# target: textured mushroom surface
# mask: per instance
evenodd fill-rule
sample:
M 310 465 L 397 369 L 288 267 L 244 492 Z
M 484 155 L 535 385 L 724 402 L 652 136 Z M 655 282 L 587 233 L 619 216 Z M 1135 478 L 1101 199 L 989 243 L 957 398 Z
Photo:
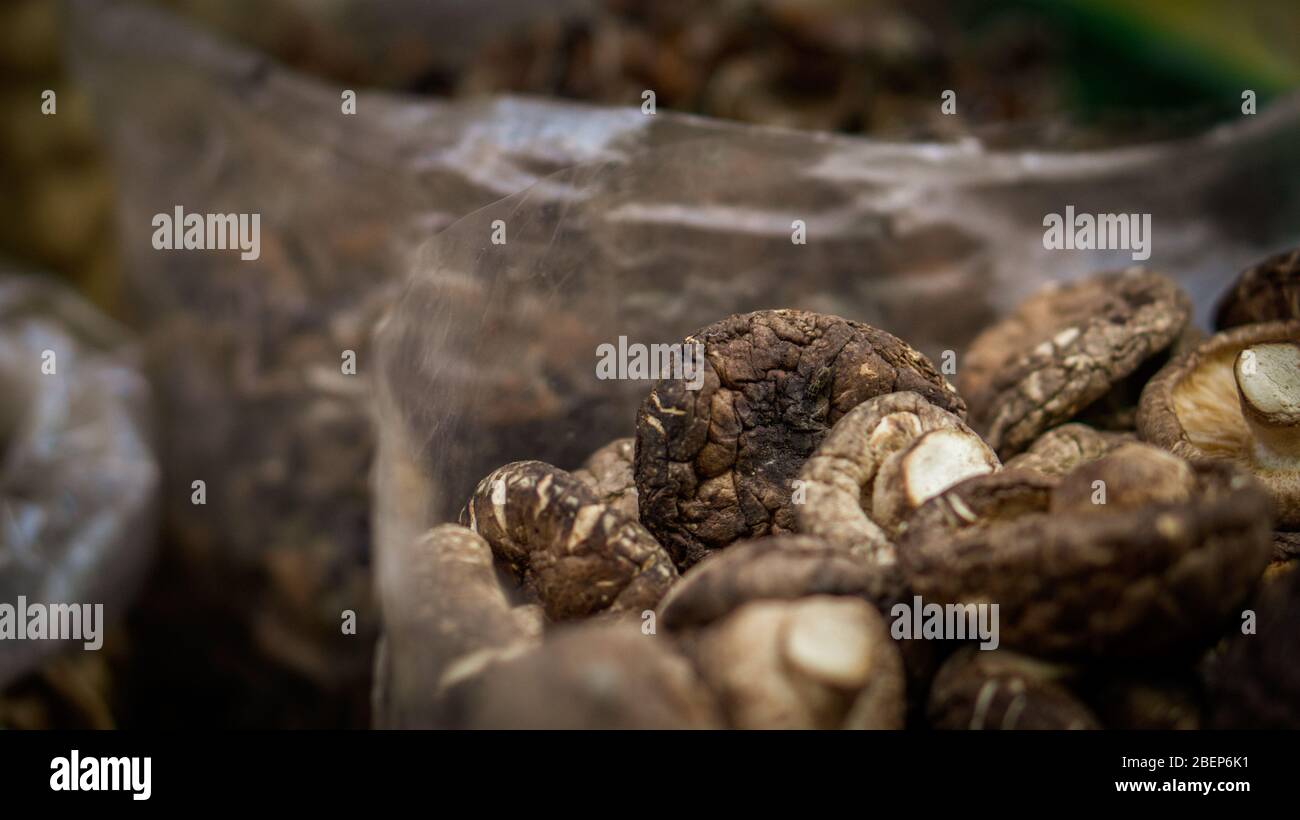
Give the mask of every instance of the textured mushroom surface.
M 761 729 L 902 728 L 905 710 L 905 684 L 902 660 L 881 616 L 869 603 L 850 597 L 813 596 L 796 600 L 762 600 L 746 604 L 699 631 L 689 644 L 697 669 L 718 697 L 731 727 Z
M 633 472 L 633 465 L 635 453 L 635 439 L 631 437 L 617 439 L 595 451 L 573 475 L 591 487 L 601 502 L 634 519 L 639 518 L 639 507 Z
M 500 649 L 539 638 L 539 625 L 530 607 L 513 607 L 498 580 L 491 548 L 483 538 L 467 528 L 453 524 L 445 524 L 434 528 L 420 537 L 413 552 L 419 558 L 408 570 L 419 575 L 420 605 L 415 617 L 425 629 L 424 637 L 435 649 L 440 668 L 457 659 L 479 651 Z
M 1009 317 L 980 334 L 969 347 L 959 366 L 958 385 L 970 404 L 971 423 L 1004 460 L 1028 447 L 1043 432 L 1075 417 L 1176 342 L 1191 316 L 1190 300 L 1176 284 L 1163 275 L 1135 268 L 1048 287 L 1021 304 Z
M 668 637 L 643 634 L 635 620 L 563 626 L 536 648 L 500 658 L 454 681 L 440 696 L 441 725 L 447 728 L 507 729 L 659 729 L 722 728 L 723 722 L 714 696 Z
M 920 507 L 907 519 L 905 531 L 912 533 L 904 538 L 911 543 L 916 543 L 932 533 L 936 534 L 980 530 L 1014 522 L 1022 516 L 1047 510 L 1051 502 L 1052 491 L 1059 480 L 1032 471 L 1007 468 L 1000 472 L 977 477 L 961 482 Z M 968 533 L 963 537 L 974 537 Z
M 1216 312 L 1215 327 L 1222 330 L 1244 325 L 1275 321 L 1300 319 L 1300 249 L 1292 249 L 1270 257 L 1242 272 L 1234 284 L 1223 297 Z
M 654 607 L 678 575 L 667 553 L 636 520 L 599 501 L 592 489 L 570 473 L 541 462 L 527 461 L 508 464 L 483 478 L 462 514 L 461 522 L 482 536 L 491 546 L 496 557 L 510 567 L 527 592 L 535 595 L 552 621 L 583 617 L 599 612 L 640 612 Z
M 968 476 L 990 472 L 1000 467 L 996 456 L 959 417 L 910 391 L 881 395 L 861 403 L 839 420 L 799 473 L 804 492 L 803 503 L 794 505 L 799 529 L 878 563 L 891 564 L 895 559 L 891 537 L 906 514 L 932 496 Z
M 1105 479 L 1157 461 L 1158 452 L 1137 444 L 1079 468 L 1051 488 L 1049 478 L 1037 476 L 1037 487 L 1024 471 L 971 478 L 928 502 L 914 514 L 899 545 L 899 559 L 914 593 L 939 604 L 999 604 L 1000 642 L 1038 654 L 1128 656 L 1171 651 L 1183 644 L 1212 637 L 1235 607 L 1249 594 L 1273 551 L 1268 496 L 1254 479 L 1229 464 L 1211 462 L 1191 466 L 1192 484 L 1181 501 L 1178 476 L 1164 476 L 1156 487 L 1106 486 Z
M 1051 513 L 1105 513 L 1114 509 L 1154 509 L 1161 505 L 1177 505 L 1190 503 L 1196 488 L 1196 476 L 1187 462 L 1167 452 L 1145 444 L 1130 442 L 1119 447 L 1103 458 L 1088 462 L 1064 476 L 1053 490 L 1049 507 Z
M 933 683 L 927 713 L 931 727 L 950 730 L 993 730 L 1097 729 L 1101 726 L 1091 711 L 1064 683 L 1073 672 L 1068 667 L 1048 663 L 1006 650 L 982 651 L 974 647 L 965 647 L 957 652 L 942 665 Z
M 1210 682 L 1214 727 L 1222 728 L 1300 729 L 1300 573 L 1292 572 L 1276 582 L 1264 586 L 1252 605 L 1257 617 L 1254 634 L 1234 634 L 1221 658 L 1215 663 Z
M 1300 387 L 1294 367 L 1267 354 L 1279 342 L 1300 342 L 1300 321 L 1246 325 L 1217 334 L 1192 351 L 1171 361 L 1147 386 L 1142 395 L 1138 419 L 1141 438 L 1189 460 L 1212 459 L 1234 462 L 1255 475 L 1269 489 L 1279 529 L 1300 529 L 1300 429 L 1294 406 L 1288 411 L 1285 401 L 1300 402 Z M 1249 411 L 1252 400 L 1268 407 L 1269 395 L 1283 400 L 1270 415 L 1279 423 L 1271 424 Z
M 1275 561 L 1288 561 L 1300 559 L 1300 533 L 1288 531 L 1276 531 L 1273 540 L 1274 546 L 1273 557 Z
M 861 401 L 886 393 L 909 390 L 960 416 L 965 404 L 926 358 L 893 335 L 861 323 L 805 311 L 775 310 L 733 316 L 707 327 L 685 340 L 704 345 L 704 376 L 696 391 L 686 379 L 663 379 L 657 383 L 637 413 L 635 476 L 642 522 L 658 537 L 682 569 L 739 539 L 795 530 L 791 482 L 834 424 Z
M 668 630 L 706 625 L 751 601 L 770 599 L 793 599 L 813 595 L 841 595 L 862 597 L 885 609 L 902 595 L 902 580 L 896 565 L 884 567 L 865 562 L 814 537 L 788 534 L 766 537 L 736 544 L 729 549 L 712 554 L 688 571 L 663 600 L 659 609 L 659 623 Z
M 1078 423 L 1069 423 L 1048 431 L 1041 436 L 1025 451 L 1006 462 L 1005 468 L 1031 470 L 1046 476 L 1061 476 L 1081 465 L 1099 459 L 1123 444 L 1137 440 L 1135 434 L 1100 430 Z

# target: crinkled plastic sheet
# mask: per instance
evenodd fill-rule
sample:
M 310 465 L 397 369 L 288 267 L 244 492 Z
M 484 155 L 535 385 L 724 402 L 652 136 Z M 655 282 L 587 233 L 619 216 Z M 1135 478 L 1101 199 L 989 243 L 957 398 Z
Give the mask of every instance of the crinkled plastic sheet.
M 453 519 L 477 480 L 504 462 L 535 457 L 572 470 L 591 451 L 616 437 L 632 435 L 635 409 L 650 383 L 597 379 L 596 350 L 602 343 L 668 343 L 731 313 L 774 307 L 805 308 L 863 320 L 898 334 L 937 360 L 945 350 L 960 351 L 977 331 L 1044 282 L 1134 264 L 1130 251 L 1056 251 L 1043 248 L 1045 213 L 1150 213 L 1154 233 L 1150 266 L 1170 272 L 1195 296 L 1201 318 L 1242 266 L 1300 237 L 1300 109 L 1295 101 L 1190 141 L 1090 154 L 985 153 L 978 145 L 898 145 L 753 129 L 658 148 L 653 138 L 611 161 L 577 166 L 466 217 L 431 241 L 378 335 L 380 457 L 374 486 L 378 576 L 389 642 L 379 720 L 398 725 L 419 723 L 442 662 L 421 621 L 421 591 L 410 572 L 412 538 L 430 524 Z M 806 223 L 806 245 L 791 241 L 795 220 Z M 504 228 L 504 245 L 491 239 Z
M 453 104 L 359 90 L 357 115 L 341 114 L 340 88 L 288 72 L 255 53 L 230 45 L 155 9 L 101 0 L 72 1 L 69 58 L 94 107 L 116 172 L 120 244 L 126 260 L 126 308 L 146 334 L 150 372 L 162 406 L 163 502 L 167 525 L 195 585 L 196 599 L 247 625 L 263 655 L 335 692 L 368 679 L 377 616 L 371 604 L 368 471 L 373 451 L 367 381 L 375 365 L 368 341 L 375 319 L 410 266 L 413 249 L 456 219 L 578 162 L 616 158 L 641 146 L 726 129 L 702 122 L 514 98 Z M 152 217 L 180 205 L 188 213 L 259 213 L 261 258 L 242 262 L 237 253 L 154 250 Z M 356 611 L 360 638 L 340 633 L 342 611 Z M 341 373 L 342 352 L 356 352 L 357 376 Z M 191 503 L 195 480 L 206 482 L 206 505 Z
M 134 345 L 122 330 L 60 284 L 0 265 L 0 603 L 16 606 L 20 595 L 30 604 L 104 604 L 104 625 L 119 621 L 152 556 L 156 529 L 157 468 L 151 438 L 149 389 L 141 373 Z M 0 640 L 0 688 L 36 665 L 42 658 L 70 643 L 47 640 Z M 43 372 L 46 351 L 53 352 L 53 373 Z

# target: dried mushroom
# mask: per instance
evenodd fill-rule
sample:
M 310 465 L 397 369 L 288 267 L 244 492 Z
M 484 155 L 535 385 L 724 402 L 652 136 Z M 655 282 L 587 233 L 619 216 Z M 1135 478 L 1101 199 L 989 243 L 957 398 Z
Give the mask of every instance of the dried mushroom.
M 1158 505 L 1177 505 L 1189 503 L 1196 486 L 1196 475 L 1186 461 L 1146 444 L 1131 442 L 1117 448 L 1105 457 L 1085 464 L 1064 476 L 1053 490 L 1048 510 L 1055 514 L 1105 514 L 1117 508 L 1123 510 L 1154 510 Z
M 689 644 L 698 671 L 718 697 L 731 727 L 763 729 L 902 728 L 905 714 L 905 684 L 902 660 L 881 615 L 867 602 L 851 597 L 814 596 L 795 600 L 761 600 L 745 604 L 723 618 L 699 630 Z
M 686 660 L 665 637 L 642 634 L 636 623 L 616 622 L 563 626 L 536 648 L 503 657 L 446 681 L 441 693 L 439 725 L 449 728 L 500 729 L 661 729 L 720 728 L 723 724 L 715 698 Z
M 899 559 L 912 590 L 928 601 L 946 604 L 998 604 L 1001 643 L 1039 654 L 1134 655 L 1166 651 L 1213 633 L 1251 590 L 1273 549 L 1267 496 L 1258 483 L 1232 465 L 1212 462 L 1187 466 L 1146 445 L 1130 444 L 1099 460 L 1082 466 L 1058 481 L 1019 470 L 968 479 L 923 505 L 912 517 L 899 546 Z M 1145 476 L 1141 483 L 1126 478 L 1129 474 Z
M 526 591 L 536 596 L 552 620 L 579 618 L 599 612 L 640 612 L 654 607 L 678 575 L 669 557 L 639 522 L 600 502 L 592 489 L 569 473 L 542 462 L 524 460 L 501 467 L 482 480 L 461 516 L 461 522 L 482 536 L 490 544 L 497 558 L 509 566 Z
M 948 659 L 940 669 L 932 686 L 928 708 L 928 719 L 933 728 L 949 730 L 994 730 L 1099 729 L 1100 724 L 1089 708 L 1075 696 L 1066 684 L 1074 672 L 1068 667 L 1048 663 L 1003 649 L 988 651 L 966 646 Z
M 1165 677 L 1121 676 L 1089 684 L 1081 695 L 1099 716 L 1106 728 L 1133 730 L 1194 730 L 1202 727 L 1203 695 L 1193 681 Z
M 1300 558 L 1300 532 L 1276 531 L 1273 540 L 1274 546 L 1273 557 L 1274 561 L 1293 561 Z
M 1216 312 L 1215 326 L 1222 330 L 1244 325 L 1284 320 L 1300 319 L 1300 249 L 1292 249 L 1270 257 L 1242 272 L 1232 287 L 1222 298 Z
M 1139 411 L 1139 431 L 1142 438 L 1189 460 L 1212 459 L 1233 462 L 1250 471 L 1269 489 L 1279 529 L 1300 529 L 1300 346 L 1300 321 L 1246 325 L 1216 335 L 1194 350 L 1173 360 L 1149 383 L 1143 393 Z
M 1191 316 L 1190 300 L 1176 284 L 1162 275 L 1137 268 L 1048 287 L 1021 304 L 1009 317 L 978 336 L 967 349 L 958 376 L 959 388 L 970 404 L 971 422 L 1004 460 L 1027 448 L 1042 432 L 1077 417 L 1099 402 L 1107 406 L 1106 414 L 1129 401 L 1107 399 L 1112 390 L 1135 397 L 1147 374 L 1161 363 L 1160 356 L 1179 338 Z
M 901 579 L 895 567 L 880 567 L 863 561 L 814 537 L 788 534 L 767 537 L 741 543 L 709 556 L 687 572 L 665 597 L 659 608 L 660 623 L 669 630 L 707 625 L 746 603 L 763 599 L 793 599 L 813 595 L 841 595 L 862 597 L 885 609 L 902 595 Z
M 1053 429 L 1043 434 L 1024 452 L 1007 461 L 1005 465 L 1006 469 L 1026 469 L 1048 476 L 1059 477 L 1081 465 L 1099 459 L 1123 444 L 1137 440 L 1133 433 L 1098 430 L 1080 423 L 1069 423 Z
M 711 552 L 742 538 L 794 531 L 791 481 L 834 424 L 860 402 L 885 393 L 910 390 L 942 408 L 961 415 L 965 404 L 926 358 L 890 333 L 850 320 L 798 310 L 777 310 L 735 315 L 707 327 L 686 339 L 687 345 L 703 345 L 703 381 L 693 385 L 683 378 L 664 378 L 656 384 L 637 414 L 635 475 L 642 520 L 684 569 Z
M 601 502 L 634 519 L 638 519 L 639 513 L 637 494 L 633 472 L 633 465 L 635 454 L 635 439 L 631 437 L 617 439 L 595 451 L 573 475 L 593 489 Z
M 1252 605 L 1257 617 L 1254 633 L 1234 635 L 1208 675 L 1211 695 L 1212 725 L 1218 728 L 1300 729 L 1300 573 L 1293 572 L 1276 582 L 1264 586 Z
M 520 651 L 540 640 L 544 618 L 536 605 L 513 606 L 500 583 L 492 550 L 485 540 L 467 528 L 445 523 L 419 536 L 411 553 L 416 558 L 405 570 L 413 576 L 419 607 L 403 614 L 403 621 L 390 623 L 390 630 L 418 636 L 411 651 L 422 654 L 416 665 L 428 679 L 392 681 L 397 688 L 420 692 L 421 711 L 429 680 L 437 682 L 459 669 L 474 668 L 501 656 Z M 433 721 L 424 711 L 408 713 L 404 719 L 423 726 Z
M 422 609 L 415 616 L 428 625 L 427 635 L 441 657 L 454 660 L 479 651 L 499 649 L 539 638 L 542 624 L 533 606 L 512 606 L 499 582 L 492 550 L 484 539 L 469 529 L 455 524 L 444 524 L 434 528 L 419 538 L 415 554 L 426 556 L 428 561 L 418 562 L 409 570 L 422 574 Z
M 1013 522 L 1025 515 L 1045 511 L 1051 503 L 1051 494 L 1058 480 L 1031 471 L 1007 468 L 1000 472 L 977 477 L 961 482 L 920 507 L 907 520 L 906 532 L 911 534 L 904 539 L 913 545 L 931 534 L 960 532 L 967 538 L 974 537 L 975 532 Z
M 910 391 L 881 395 L 861 403 L 839 420 L 799 473 L 805 496 L 795 508 L 799 529 L 884 564 L 894 563 L 894 550 L 891 539 L 904 517 L 926 500 L 968 476 L 992 472 L 1000 466 L 996 456 L 959 417 Z

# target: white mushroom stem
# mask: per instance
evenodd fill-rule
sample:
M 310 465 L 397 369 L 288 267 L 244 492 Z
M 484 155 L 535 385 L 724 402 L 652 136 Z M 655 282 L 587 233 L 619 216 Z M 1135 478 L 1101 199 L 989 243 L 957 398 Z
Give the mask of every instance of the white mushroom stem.
M 1300 344 L 1292 342 L 1271 342 L 1250 346 L 1241 351 L 1233 368 L 1243 415 L 1252 432 L 1255 444 L 1254 455 L 1256 462 L 1265 468 L 1292 470 L 1300 468 Z

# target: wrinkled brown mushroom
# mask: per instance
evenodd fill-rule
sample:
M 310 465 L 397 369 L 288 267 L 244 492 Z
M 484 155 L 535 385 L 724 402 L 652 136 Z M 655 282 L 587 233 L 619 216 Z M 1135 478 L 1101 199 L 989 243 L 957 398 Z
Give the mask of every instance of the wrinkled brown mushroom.
M 1122 675 L 1088 683 L 1080 695 L 1099 717 L 1106 728 L 1130 730 L 1194 730 L 1202 727 L 1203 696 L 1194 682 L 1176 678 L 1154 676 Z
M 930 725 L 936 729 L 957 730 L 996 730 L 1097 729 L 1101 727 L 1091 710 L 1071 692 L 1066 683 L 1074 673 L 1069 667 L 1048 663 L 1004 649 L 985 651 L 965 646 L 947 660 L 939 670 L 932 687 L 927 711 Z
M 1041 436 L 1025 451 L 1006 462 L 1005 469 L 1020 469 L 1031 470 L 1046 476 L 1059 477 L 1084 464 L 1099 459 L 1123 444 L 1137 440 L 1134 433 L 1098 430 L 1083 424 L 1069 423 L 1048 431 Z
M 482 536 L 490 544 L 497 558 L 509 566 L 526 591 L 538 597 L 552 621 L 583 617 L 599 612 L 638 612 L 653 609 L 678 575 L 666 552 L 637 521 L 600 502 L 592 489 L 569 473 L 542 462 L 526 461 L 505 465 L 483 479 L 461 515 L 461 522 Z
M 1142 438 L 1188 460 L 1209 459 L 1230 461 L 1250 471 L 1269 489 L 1279 529 L 1300 529 L 1300 347 L 1300 321 L 1246 325 L 1216 335 L 1191 352 L 1173 360 L 1145 387 L 1139 410 L 1139 431 Z
M 504 729 L 657 729 L 722 728 L 723 722 L 715 699 L 685 658 L 676 653 L 670 638 L 643 634 L 636 622 L 618 621 L 560 627 L 538 647 L 498 657 L 476 668 L 455 670 L 444 680 L 440 695 L 440 725 L 447 728 Z
M 902 728 L 905 709 L 905 687 L 902 660 L 882 617 L 873 606 L 858 598 L 820 595 L 792 600 L 759 600 L 746 604 L 697 632 L 689 643 L 697 670 L 719 698 L 731 727 L 765 729 Z
M 1273 561 L 1289 561 L 1300 559 L 1300 532 L 1276 531 L 1273 540 L 1274 546 Z
M 1292 249 L 1272 256 L 1242 272 L 1234 284 L 1222 298 L 1216 312 L 1215 327 L 1221 330 L 1252 324 L 1300 319 L 1300 249 Z
M 1052 493 L 1049 509 L 1050 513 L 1093 513 L 1106 514 L 1118 509 L 1153 509 L 1161 505 L 1177 505 L 1189 503 L 1196 488 L 1196 475 L 1186 461 L 1149 445 L 1129 441 L 1106 456 L 1080 466 L 1063 477 Z
M 814 595 L 845 595 L 865 598 L 885 610 L 903 595 L 900 575 L 896 566 L 882 567 L 865 562 L 812 536 L 785 534 L 741 542 L 726 550 L 712 554 L 687 572 L 663 599 L 658 610 L 660 625 L 671 630 L 707 625 L 749 602 L 765 599 L 787 600 Z
M 890 541 L 905 516 L 929 498 L 966 477 L 995 471 L 1000 466 L 996 456 L 958 416 L 934 405 L 914 392 L 899 392 L 877 396 L 858 405 L 838 421 L 799 473 L 804 494 L 803 503 L 795 506 L 800 531 L 817 536 L 880 564 L 894 564 L 894 547 Z
M 965 404 L 926 358 L 892 335 L 862 323 L 804 311 L 774 310 L 732 316 L 687 337 L 687 345 L 702 344 L 705 361 L 698 391 L 684 378 L 660 379 L 638 413 L 635 475 L 642 521 L 667 548 L 681 569 L 741 538 L 794 531 L 791 481 L 838 419 L 866 399 L 889 392 L 914 391 L 932 403 L 961 416 Z
M 1300 729 L 1300 573 L 1292 572 L 1275 582 L 1263 586 L 1251 606 L 1256 615 L 1253 633 L 1247 634 L 1238 631 L 1230 640 L 1222 655 L 1214 662 L 1208 675 L 1211 695 L 1212 725 L 1217 728 L 1272 729 Z
M 1184 486 L 1186 466 L 1146 445 L 1129 444 L 1100 460 L 1083 465 L 1051 487 L 1052 479 L 1021 471 L 973 477 L 928 502 L 914 514 L 899 545 L 899 559 L 912 590 L 927 601 L 942 604 L 998 604 L 1001 643 L 1042 655 L 1130 656 L 1171 650 L 1211 634 L 1249 593 L 1268 560 L 1272 542 L 1267 495 L 1251 477 L 1228 464 L 1210 462 L 1191 466 L 1192 487 Z M 1137 486 L 1119 476 L 1142 470 L 1153 486 Z
M 1110 401 L 1109 405 L 1132 403 L 1149 373 L 1159 366 L 1161 356 L 1181 335 L 1191 316 L 1190 300 L 1176 284 L 1163 275 L 1135 268 L 1119 273 L 1108 273 L 1046 288 L 1020 305 L 1009 317 L 980 334 L 969 347 L 959 366 L 958 385 L 969 403 L 972 425 L 1004 460 L 1027 448 L 1042 432 L 1081 415 L 1115 389 L 1132 395 L 1132 400 Z
M 635 439 L 631 437 L 617 439 L 595 451 L 573 475 L 593 489 L 599 501 L 634 519 L 639 519 L 639 507 L 633 472 L 633 465 L 635 453 Z

